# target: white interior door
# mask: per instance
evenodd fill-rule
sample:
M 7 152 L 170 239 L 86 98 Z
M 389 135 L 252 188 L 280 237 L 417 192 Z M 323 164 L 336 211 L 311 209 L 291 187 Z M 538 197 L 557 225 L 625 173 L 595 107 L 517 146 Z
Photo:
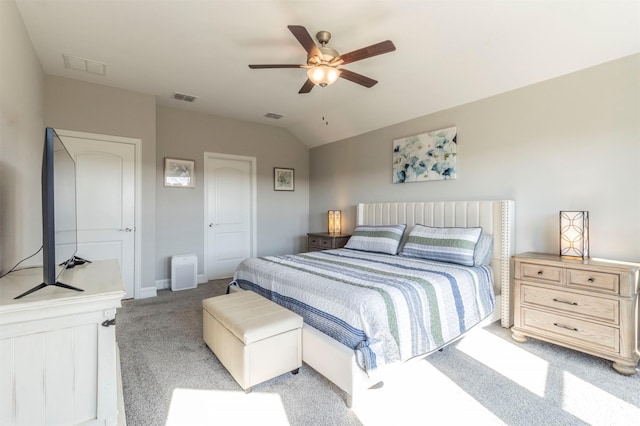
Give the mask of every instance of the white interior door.
M 205 191 L 206 195 L 205 228 L 205 267 L 208 280 L 228 277 L 232 276 L 237 266 L 242 260 L 255 255 L 255 158 L 219 155 L 213 154 L 205 154 Z
M 76 256 L 92 261 L 106 259 L 117 259 L 120 264 L 122 277 L 126 292 L 125 298 L 134 298 L 135 280 L 135 230 L 135 172 L 136 163 L 135 158 L 136 148 L 133 144 L 66 136 L 60 136 L 76 162 L 77 220 L 77 228 L 78 250 Z

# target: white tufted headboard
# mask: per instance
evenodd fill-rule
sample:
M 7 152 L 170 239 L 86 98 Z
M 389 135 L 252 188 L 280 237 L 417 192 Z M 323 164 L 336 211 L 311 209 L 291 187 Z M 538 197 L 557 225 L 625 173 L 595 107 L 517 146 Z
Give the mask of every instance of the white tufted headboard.
M 511 258 L 514 248 L 514 202 L 509 200 L 499 200 L 495 201 L 464 201 L 398 202 L 363 203 L 357 204 L 356 225 L 374 225 L 407 224 L 407 235 L 415 224 L 422 224 L 428 226 L 465 227 L 478 226 L 482 227 L 483 231 L 493 236 L 493 258 L 491 264 L 494 280 L 494 287 L 500 306 L 500 313 L 501 325 L 506 328 L 510 327 L 513 322 L 513 313 L 510 301 L 511 289 Z

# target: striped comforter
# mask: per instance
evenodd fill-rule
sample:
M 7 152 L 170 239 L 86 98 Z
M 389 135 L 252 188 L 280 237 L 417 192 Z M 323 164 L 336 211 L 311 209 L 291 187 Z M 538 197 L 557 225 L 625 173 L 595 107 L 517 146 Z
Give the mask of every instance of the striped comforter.
M 338 249 L 298 254 L 247 259 L 239 265 L 234 275 L 234 281 L 243 289 L 252 290 L 301 315 L 306 323 L 354 350 L 359 364 L 369 375 L 383 365 L 428 353 L 453 340 L 492 313 L 495 305 L 491 272 L 488 266 L 472 267 L 345 249 Z

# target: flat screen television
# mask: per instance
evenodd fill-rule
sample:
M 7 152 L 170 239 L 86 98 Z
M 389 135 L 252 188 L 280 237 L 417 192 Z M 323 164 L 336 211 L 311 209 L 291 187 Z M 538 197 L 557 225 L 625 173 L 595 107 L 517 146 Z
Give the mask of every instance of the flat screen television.
M 43 237 L 43 282 L 39 285 L 16 297 L 17 299 L 51 285 L 78 291 L 84 290 L 65 284 L 59 280 L 66 269 L 86 261 L 75 256 L 77 249 L 76 192 L 76 166 L 73 158 L 53 128 L 46 128 L 45 133 L 42 166 L 42 215 Z

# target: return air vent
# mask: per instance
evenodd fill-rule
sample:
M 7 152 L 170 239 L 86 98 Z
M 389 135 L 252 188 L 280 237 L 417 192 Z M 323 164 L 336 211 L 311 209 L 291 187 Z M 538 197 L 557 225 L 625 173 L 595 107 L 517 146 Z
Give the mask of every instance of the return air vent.
M 270 112 L 266 114 L 265 115 L 264 117 L 272 119 L 276 119 L 276 120 L 281 118 L 284 116 L 281 114 L 276 113 Z
M 175 99 L 187 102 L 194 102 L 197 98 L 197 96 L 190 95 L 177 92 L 174 92 L 173 97 Z
M 63 54 L 64 63 L 66 68 L 89 73 L 104 76 L 106 76 L 106 64 L 99 62 L 83 58 Z

